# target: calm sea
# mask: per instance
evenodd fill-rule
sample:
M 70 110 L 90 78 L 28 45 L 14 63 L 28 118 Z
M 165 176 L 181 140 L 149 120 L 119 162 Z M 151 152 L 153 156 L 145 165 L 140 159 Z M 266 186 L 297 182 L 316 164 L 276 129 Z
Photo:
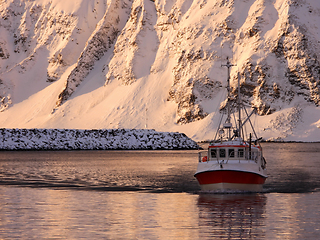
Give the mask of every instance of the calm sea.
M 75 151 L 37 152 L 33 151 L 19 152 L 0 152 L 0 239 L 320 239 L 320 143 L 264 143 L 263 147 L 269 174 L 263 193 L 245 194 L 202 194 L 193 175 L 197 166 L 197 151 Z

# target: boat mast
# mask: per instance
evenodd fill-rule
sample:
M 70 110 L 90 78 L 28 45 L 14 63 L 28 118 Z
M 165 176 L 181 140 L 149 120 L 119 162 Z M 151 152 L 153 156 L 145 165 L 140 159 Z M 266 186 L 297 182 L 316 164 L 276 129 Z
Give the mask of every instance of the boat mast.
M 238 116 L 239 114 L 238 123 L 239 121 L 238 136 L 240 140 L 241 138 L 241 102 L 240 87 L 240 75 L 238 70 Z
M 226 122 L 228 130 L 228 139 L 230 142 L 231 138 L 231 125 L 230 127 L 231 121 L 230 104 L 230 68 L 235 65 L 230 63 L 228 56 L 227 59 L 227 63 L 224 65 L 221 66 L 226 66 L 228 70 L 227 83 L 227 93 L 228 91 L 227 98 L 227 117 Z

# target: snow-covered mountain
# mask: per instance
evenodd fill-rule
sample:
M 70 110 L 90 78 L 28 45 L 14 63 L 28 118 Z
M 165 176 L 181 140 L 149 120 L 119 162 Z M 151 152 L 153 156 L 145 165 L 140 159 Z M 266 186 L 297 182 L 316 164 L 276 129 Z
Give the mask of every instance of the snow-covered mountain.
M 159 131 L 182 131 L 195 140 L 213 139 L 218 122 L 219 105 L 225 100 L 227 71 L 222 65 L 229 56 L 235 66 L 231 70 L 231 86 L 236 88 L 239 74 L 242 93 L 247 104 L 257 108 L 259 115 L 254 118 L 258 126 L 258 134 L 267 139 L 314 141 L 320 140 L 320 38 L 319 24 L 320 20 L 320 2 L 316 0 L 108 0 L 0 0 L 0 128 L 77 128 L 81 129 L 140 128 L 153 128 Z

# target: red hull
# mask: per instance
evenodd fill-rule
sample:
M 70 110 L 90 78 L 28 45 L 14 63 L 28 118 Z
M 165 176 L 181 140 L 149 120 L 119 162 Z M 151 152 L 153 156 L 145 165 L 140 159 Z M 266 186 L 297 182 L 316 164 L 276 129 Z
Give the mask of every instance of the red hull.
M 211 171 L 201 172 L 195 175 L 200 185 L 210 184 L 223 183 L 227 183 L 246 184 L 264 184 L 266 178 L 260 175 L 255 173 L 239 171 L 225 170 L 217 170 L 215 171 Z

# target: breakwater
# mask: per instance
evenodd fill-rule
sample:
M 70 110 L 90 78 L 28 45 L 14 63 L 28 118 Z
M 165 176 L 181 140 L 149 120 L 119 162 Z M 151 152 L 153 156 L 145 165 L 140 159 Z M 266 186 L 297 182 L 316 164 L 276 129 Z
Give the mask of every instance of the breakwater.
M 107 129 L 91 130 L 69 129 L 8 129 L 2 128 L 0 131 L 0 150 L 154 150 L 193 149 L 197 149 L 198 147 L 197 143 L 182 133 L 174 132 L 160 132 L 150 129 Z

